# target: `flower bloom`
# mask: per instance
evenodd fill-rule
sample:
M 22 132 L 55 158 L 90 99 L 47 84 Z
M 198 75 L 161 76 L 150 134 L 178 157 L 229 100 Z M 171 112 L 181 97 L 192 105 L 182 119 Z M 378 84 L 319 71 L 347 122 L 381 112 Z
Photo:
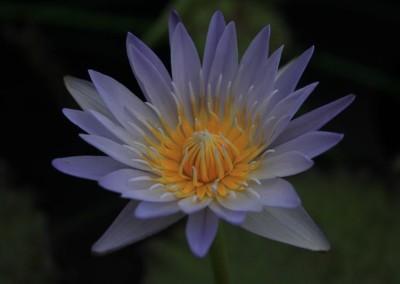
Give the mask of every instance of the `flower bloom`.
M 136 242 L 156 233 L 187 216 L 186 234 L 189 245 L 194 254 L 201 257 L 206 254 L 215 237 L 220 219 L 241 227 L 258 235 L 311 250 L 329 250 L 329 244 L 325 237 L 302 207 L 300 199 L 291 184 L 281 178 L 305 171 L 313 165 L 312 158 L 324 152 L 339 142 L 343 135 L 318 130 L 351 103 L 354 97 L 349 95 L 295 118 L 295 113 L 318 84 L 314 83 L 296 90 L 296 86 L 312 54 L 311 47 L 282 70 L 278 70 L 282 47 L 269 55 L 268 51 L 270 30 L 267 26 L 255 37 L 239 62 L 235 26 L 233 22 L 226 24 L 221 12 L 216 12 L 210 22 L 202 63 L 194 44 L 176 12 L 171 12 L 169 20 L 169 32 L 171 48 L 171 76 L 160 60 L 145 44 L 132 34 L 127 36 L 127 50 L 131 67 L 148 102 L 143 102 L 120 83 L 103 74 L 90 70 L 91 82 L 69 77 L 65 77 L 66 87 L 83 110 L 64 109 L 64 115 L 87 133 L 80 136 L 87 142 L 103 152 L 106 156 L 79 156 L 55 159 L 52 164 L 62 172 L 79 177 L 98 181 L 103 188 L 119 193 L 130 201 L 111 226 L 92 248 L 94 252 L 105 253 Z

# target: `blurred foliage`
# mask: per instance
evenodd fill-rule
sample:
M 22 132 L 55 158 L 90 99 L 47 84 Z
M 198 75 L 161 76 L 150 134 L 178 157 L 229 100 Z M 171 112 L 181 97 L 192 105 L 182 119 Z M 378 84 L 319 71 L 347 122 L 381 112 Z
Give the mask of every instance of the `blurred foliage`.
M 0 174 L 0 278 L 0 283 L 5 284 L 23 284 L 27 283 L 40 284 L 53 283 L 53 270 L 48 237 L 45 220 L 44 216 L 35 208 L 32 198 L 32 192 L 28 189 L 13 188 L 5 182 L 4 175 Z
M 397 266 L 400 252 L 398 217 L 400 213 L 397 200 L 388 196 L 378 182 L 369 180 L 354 180 L 354 177 L 344 174 L 319 174 L 315 173 L 304 174 L 291 179 L 303 200 L 304 206 L 325 232 L 332 245 L 331 251 L 324 253 L 313 252 L 293 247 L 259 237 L 240 228 L 224 224 L 224 232 L 233 280 L 235 284 L 246 283 L 256 284 L 271 283 L 333 283 L 341 284 L 360 283 L 368 284 L 385 283 L 400 283 L 400 271 Z M 147 265 L 145 284 L 180 283 L 189 283 L 194 284 L 213 283 L 209 258 L 197 259 L 191 254 L 185 239 L 183 223 L 167 233 L 155 238 L 148 244 Z

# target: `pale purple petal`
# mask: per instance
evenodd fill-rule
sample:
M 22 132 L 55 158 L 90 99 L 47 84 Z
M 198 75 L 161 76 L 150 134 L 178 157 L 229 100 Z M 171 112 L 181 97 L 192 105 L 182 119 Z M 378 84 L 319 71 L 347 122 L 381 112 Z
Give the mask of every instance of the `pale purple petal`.
M 150 202 L 159 202 L 161 203 L 175 201 L 177 200 L 176 196 L 173 193 L 167 192 L 161 188 L 158 188 L 154 189 L 150 189 L 132 190 L 122 193 L 122 197 L 132 199 L 140 200 Z
M 63 109 L 64 115 L 73 123 L 89 134 L 100 136 L 116 141 L 120 141 L 115 135 L 110 132 L 110 130 L 100 123 L 96 119 L 90 112 L 90 110 L 84 111 L 75 110 L 71 109 Z
M 252 178 L 263 179 L 267 179 L 279 177 L 283 177 L 297 174 L 304 171 L 308 169 L 313 165 L 313 161 L 304 155 L 298 152 L 288 152 L 284 153 L 279 153 L 275 155 L 275 153 L 265 155 L 260 162 L 260 164 L 257 169 L 253 170 L 249 174 Z
M 241 227 L 255 234 L 281 242 L 307 249 L 318 251 L 326 251 L 330 249 L 329 243 L 324 235 L 302 207 L 294 208 L 279 208 L 267 207 L 263 212 L 257 213 L 248 213 L 246 219 L 241 225 Z
M 219 219 L 210 209 L 205 209 L 189 215 L 186 227 L 186 234 L 189 245 L 192 251 L 196 256 L 200 257 L 204 257 L 207 253 L 216 235 L 218 228 Z
M 268 59 L 261 68 L 261 70 L 255 78 L 254 83 L 254 92 L 253 90 L 255 100 L 259 101 L 259 106 L 262 107 L 266 102 L 270 101 L 272 92 L 274 91 L 274 84 L 276 79 L 276 75 L 278 71 L 279 64 L 283 50 L 283 46 L 279 47 Z
M 158 111 L 162 112 L 164 118 L 172 125 L 176 124 L 177 120 L 176 114 L 177 112 L 176 104 L 171 94 L 172 90 L 171 78 L 165 69 L 165 67 L 159 67 L 162 63 L 151 57 L 149 59 L 149 52 L 143 54 L 142 52 L 144 48 L 135 41 L 133 40 L 128 41 L 128 55 L 131 66 L 135 76 L 147 100 L 155 106 Z
M 173 214 L 179 212 L 180 210 L 179 205 L 178 207 L 177 202 L 150 202 L 142 201 L 138 206 L 135 211 L 135 215 L 137 218 L 146 219 L 151 218 L 160 217 Z
M 109 139 L 100 136 L 90 135 L 81 134 L 80 137 L 90 144 L 109 156 L 122 163 L 130 166 L 136 169 L 139 169 L 147 171 L 149 170 L 149 167 L 145 161 L 143 161 L 141 155 L 137 152 L 133 150 L 133 148 L 124 147 L 124 146 Z
M 176 196 L 164 189 L 164 186 L 156 182 L 157 176 L 147 172 L 128 169 L 118 170 L 103 177 L 99 180 L 99 184 L 106 189 L 120 193 L 122 197 L 126 198 L 152 202 L 168 202 L 176 200 Z
M 109 173 L 126 167 L 125 165 L 109 157 L 105 156 L 75 156 L 73 157 L 60 158 L 52 160 L 52 165 L 58 170 L 64 173 L 74 176 L 87 179 L 93 180 L 97 180 Z
M 178 202 L 178 206 L 180 207 L 182 211 L 188 214 L 192 214 L 193 213 L 201 210 L 208 206 L 212 199 L 205 197 L 201 199 L 197 198 L 196 194 L 195 196 L 190 196 L 183 199 Z
M 274 179 L 263 180 L 261 185 L 253 185 L 253 189 L 260 195 L 262 204 L 265 206 L 276 207 L 293 208 L 297 207 L 301 205 L 301 201 L 295 190 L 291 184 L 283 179 L 276 178 Z
M 129 131 L 122 127 L 113 123 L 113 122 L 106 117 L 99 113 L 94 111 L 89 111 L 89 112 L 96 120 L 102 126 L 109 132 L 113 135 L 109 137 L 115 137 L 118 139 L 111 139 L 118 142 L 122 140 L 123 144 L 130 145 L 134 144 L 135 141 L 140 141 L 140 142 L 144 141 L 144 138 L 139 131 Z M 107 136 L 103 135 L 98 135 L 104 137 L 108 138 Z M 96 134 L 94 133 L 89 133 L 92 134 Z
M 64 76 L 64 82 L 66 87 L 70 93 L 79 105 L 83 110 L 88 110 L 90 109 L 95 110 L 103 114 L 111 119 L 114 119 L 113 115 L 110 112 L 105 104 L 102 100 L 96 89 L 92 83 L 88 81 L 79 79 L 69 76 Z
M 183 24 L 179 23 L 176 27 L 171 45 L 171 67 L 173 80 L 179 91 L 178 97 L 182 100 L 185 112 L 188 117 L 192 118 L 193 114 L 191 112 L 192 107 L 190 101 L 190 91 L 189 82 L 196 97 L 198 97 L 200 86 L 199 82 L 201 65 L 200 60 L 195 45 L 187 32 Z
M 253 211 L 257 212 L 262 210 L 262 204 L 260 198 L 257 194 L 254 194 L 248 190 L 242 191 L 230 191 L 228 195 L 222 196 L 217 195 L 216 200 L 224 207 L 230 210 L 237 211 Z
M 132 114 L 138 114 L 144 117 L 150 121 L 158 121 L 157 116 L 142 101 L 132 93 L 124 86 L 120 83 L 110 77 L 95 71 L 89 70 L 90 76 L 97 90 L 109 109 L 120 123 L 122 125 L 126 128 L 129 128 L 129 118 L 126 111 L 128 111 Z
M 277 97 L 279 100 L 282 99 L 294 91 L 298 82 L 306 67 L 312 55 L 314 49 L 312 46 L 292 62 L 288 66 L 284 68 L 283 73 L 279 74 L 274 87 L 278 90 L 278 95 Z
M 97 254 L 106 254 L 141 240 L 157 233 L 175 223 L 184 216 L 179 213 L 163 217 L 148 219 L 139 219 L 134 217 L 134 211 L 136 210 L 137 202 L 131 200 L 108 229 L 103 235 L 92 247 L 92 251 Z
M 326 151 L 337 144 L 343 138 L 343 134 L 319 131 L 311 131 L 289 141 L 275 147 L 274 149 L 278 152 L 282 153 L 285 152 L 296 151 L 300 152 L 305 155 L 310 159 L 315 157 Z
M 226 24 L 223 16 L 221 12 L 217 11 L 214 14 L 210 22 L 209 28 L 208 30 L 205 48 L 204 52 L 202 68 L 205 82 L 208 82 L 210 70 L 214 59 L 218 43 L 226 27 Z
M 240 84 L 238 88 L 238 93 L 241 94 L 245 93 L 251 85 L 255 85 L 254 84 L 255 79 L 259 76 L 260 72 L 265 71 L 262 67 L 266 64 L 268 56 L 269 45 L 270 31 L 270 27 L 268 26 L 263 28 L 252 41 L 243 56 L 241 60 L 239 65 L 241 69 L 240 76 Z
M 124 193 L 130 191 L 135 191 L 144 189 L 150 192 L 154 190 L 149 190 L 149 188 L 155 184 L 156 175 L 146 172 L 138 170 L 128 169 L 122 169 L 110 173 L 104 176 L 99 180 L 99 184 L 103 187 L 112 191 L 120 193 Z
M 173 40 L 173 36 L 176 28 L 178 24 L 182 22 L 181 18 L 175 10 L 171 10 L 169 14 L 169 20 L 168 24 L 169 32 L 169 40 L 171 44 Z
M 266 116 L 265 120 L 269 119 L 269 118 L 274 116 L 279 118 L 286 115 L 292 118 L 304 102 L 308 97 L 314 90 L 319 83 L 313 83 L 295 91 L 281 100 L 277 104 L 273 106 L 273 102 L 270 102 L 270 107 L 274 106 L 272 109 L 268 108 L 266 110 Z
M 342 111 L 351 104 L 355 97 L 354 95 L 348 95 L 328 104 L 325 105 L 307 113 L 291 121 L 289 125 L 276 141 L 270 146 L 278 145 L 290 140 L 305 133 L 309 131 L 318 130 Z
M 151 65 L 155 67 L 163 81 L 167 83 L 171 83 L 171 78 L 169 73 L 165 66 L 156 54 L 144 43 L 138 38 L 134 35 L 130 33 L 128 33 L 126 43 L 128 52 L 128 56 L 129 56 L 130 48 L 135 47 L 143 56 L 145 58 L 149 61 Z M 131 65 L 133 65 L 132 61 L 131 63 L 130 61 Z
M 214 201 L 209 204 L 209 209 L 213 211 L 218 217 L 232 224 L 238 225 L 239 224 L 243 222 L 246 216 L 246 212 L 244 211 L 234 211 L 226 208 L 215 201 Z
M 229 81 L 233 81 L 237 71 L 238 67 L 238 53 L 236 32 L 234 23 L 230 22 L 226 27 L 224 32 L 221 37 L 218 43 L 214 58 L 210 71 L 208 82 L 213 87 L 217 86 L 220 75 L 222 75 L 222 88 L 226 88 Z M 216 90 L 212 90 L 213 92 Z

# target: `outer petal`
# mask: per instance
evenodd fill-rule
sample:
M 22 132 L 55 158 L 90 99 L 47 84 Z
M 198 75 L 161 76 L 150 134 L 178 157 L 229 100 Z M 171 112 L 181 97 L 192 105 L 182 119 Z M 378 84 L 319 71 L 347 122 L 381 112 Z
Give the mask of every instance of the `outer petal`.
M 130 166 L 136 169 L 139 169 L 147 171 L 149 170 L 149 167 L 141 160 L 141 156 L 132 149 L 129 149 L 109 139 L 99 136 L 92 135 L 88 135 L 80 134 L 81 138 L 85 140 L 85 141 L 98 149 L 109 156 L 122 163 Z
M 281 153 L 286 152 L 296 151 L 300 152 L 305 155 L 310 159 L 315 157 L 326 151 L 337 144 L 343 137 L 343 134 L 319 131 L 311 131 L 287 142 L 280 145 L 274 148 L 276 151 Z
M 264 206 L 275 207 L 293 208 L 297 207 L 301 205 L 301 201 L 295 190 L 292 185 L 288 182 L 282 179 L 277 178 L 275 179 L 263 180 L 261 185 L 253 185 L 253 187 L 260 196 L 261 201 Z
M 251 232 L 267 238 L 304 248 L 316 251 L 325 251 L 330 249 L 329 243 L 324 235 L 302 207 L 288 209 L 286 208 L 273 208 L 267 207 L 262 213 L 249 213 L 245 221 L 241 225 L 241 227 Z
M 123 247 L 134 243 L 152 235 L 162 230 L 176 222 L 184 216 L 180 213 L 164 217 L 148 219 L 138 219 L 134 217 L 134 212 L 138 203 L 131 200 L 108 229 L 98 241 L 92 246 L 92 251 L 98 254 L 105 254 L 119 249 Z
M 210 70 L 214 59 L 218 43 L 226 27 L 226 24 L 223 16 L 221 12 L 217 11 L 214 14 L 210 22 L 209 28 L 208 30 L 205 48 L 204 52 L 202 68 L 205 82 L 208 82 Z
M 273 105 L 273 102 L 270 102 L 268 108 L 266 108 L 265 112 L 267 115 L 265 119 L 266 120 L 273 116 L 277 117 L 281 117 L 286 115 L 292 118 L 304 102 L 313 91 L 319 83 L 312 83 L 302 88 L 297 90 L 284 98 L 275 105 Z M 271 110 L 270 107 L 274 107 Z
M 168 29 L 169 27 L 169 40 L 171 44 L 173 40 L 173 36 L 176 28 L 178 24 L 182 22 L 181 18 L 175 10 L 171 10 L 169 16 Z
M 176 200 L 176 197 L 172 194 L 164 190 L 162 185 L 155 182 L 156 176 L 150 173 L 146 172 L 129 169 L 118 170 L 103 177 L 99 180 L 99 184 L 103 187 L 110 190 L 121 193 L 123 197 L 152 202 L 167 202 Z
M 152 51 L 148 48 L 138 39 L 132 35 L 129 35 L 127 41 L 127 48 L 129 60 L 133 71 L 147 100 L 153 104 L 159 111 L 162 110 L 167 122 L 173 125 L 177 122 L 177 117 L 176 115 L 177 111 L 175 102 L 171 94 L 172 90 L 171 78 L 164 66 Z
M 169 215 L 176 213 L 180 211 L 179 207 L 175 201 L 171 202 L 149 202 L 143 201 L 145 202 L 140 202 L 140 203 L 136 209 L 135 214 L 137 218 L 145 219 L 164 216 Z
M 93 180 L 98 180 L 103 176 L 109 173 L 126 167 L 125 165 L 109 157 L 105 156 L 77 156 L 73 157 L 70 157 L 54 159 L 51 164 L 58 170 L 64 173 L 78 177 Z
M 246 216 L 246 212 L 244 211 L 234 211 L 226 208 L 221 205 L 218 202 L 214 201 L 209 204 L 209 209 L 213 211 L 218 217 L 230 223 L 237 225 L 243 222 Z
M 111 131 L 99 122 L 90 112 L 91 110 L 86 111 L 82 111 L 70 109 L 63 109 L 64 115 L 73 123 L 89 134 L 100 136 L 116 141 L 120 141 L 115 135 L 111 133 Z
M 279 177 L 283 177 L 297 174 L 304 171 L 308 169 L 313 165 L 313 161 L 304 155 L 298 152 L 286 152 L 288 153 L 276 154 L 274 153 L 270 155 L 266 154 L 262 159 L 258 168 L 251 172 L 250 175 L 252 178 L 256 178 L 261 180 Z
M 328 104 L 318 108 L 299 117 L 290 122 L 290 123 L 283 133 L 280 136 L 271 146 L 278 145 L 290 140 L 307 132 L 320 129 L 324 125 L 332 119 L 347 107 L 351 104 L 355 97 L 354 95 L 348 95 Z
M 133 145 L 135 141 L 140 141 L 141 143 L 144 139 L 142 133 L 139 131 L 129 131 L 122 127 L 113 123 L 113 122 L 106 117 L 99 113 L 94 111 L 89 111 L 90 113 L 96 120 L 102 126 L 109 132 L 111 132 L 112 136 L 110 137 L 115 137 L 118 139 L 111 139 L 118 142 L 122 141 L 123 144 L 129 145 Z M 100 136 L 106 137 L 107 139 L 107 136 L 101 135 Z
M 68 90 L 76 101 L 80 106 L 84 110 L 88 110 L 90 109 L 95 110 L 110 118 L 110 119 L 114 119 L 114 117 L 108 109 L 104 102 L 102 100 L 95 87 L 91 82 L 79 79 L 69 76 L 64 76 L 64 82 Z
M 279 74 L 276 82 L 275 87 L 278 91 L 277 99 L 279 100 L 285 97 L 294 91 L 295 88 L 309 61 L 312 55 L 314 49 L 312 46 L 292 62 L 288 66 L 284 68 L 283 72 Z
M 153 122 L 159 121 L 154 113 L 137 97 L 132 93 L 124 86 L 112 78 L 98 72 L 89 69 L 90 76 L 97 90 L 109 109 L 120 123 L 120 124 L 129 129 L 129 116 L 127 115 L 127 111 L 134 115 L 138 114 Z
M 143 57 L 147 59 L 151 65 L 155 67 L 159 73 L 161 78 L 167 83 L 170 83 L 171 79 L 170 75 L 168 71 L 162 62 L 156 54 L 144 43 L 138 38 L 134 35 L 130 33 L 128 33 L 126 42 L 128 51 L 128 57 L 129 55 L 129 49 L 133 47 L 137 49 L 137 51 L 141 53 Z M 131 65 L 133 65 L 132 61 L 131 63 L 130 61 Z
M 219 219 L 213 212 L 208 209 L 204 209 L 206 210 L 199 211 L 188 216 L 188 219 L 186 229 L 186 234 L 189 245 L 192 251 L 196 256 L 200 257 L 204 257 L 208 251 L 216 235 L 218 228 Z

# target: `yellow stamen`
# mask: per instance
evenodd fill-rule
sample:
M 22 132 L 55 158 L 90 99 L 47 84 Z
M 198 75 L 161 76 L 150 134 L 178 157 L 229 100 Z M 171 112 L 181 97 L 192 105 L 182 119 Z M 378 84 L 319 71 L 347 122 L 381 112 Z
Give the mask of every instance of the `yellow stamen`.
M 190 196 L 200 200 L 206 197 L 214 198 L 218 195 L 223 197 L 229 195 L 236 196 L 235 192 L 249 189 L 248 181 L 257 182 L 248 177 L 248 173 L 259 165 L 256 160 L 264 150 L 261 135 L 254 137 L 259 128 L 259 117 L 254 115 L 249 116 L 249 111 L 238 103 L 231 94 L 232 90 L 232 82 L 225 88 L 221 87 L 222 77 L 221 75 L 215 88 L 216 95 L 212 96 L 213 89 L 208 84 L 206 95 L 203 90 L 196 101 L 192 84 L 189 83 L 191 110 L 193 118 L 190 122 L 181 106 L 176 99 L 178 114 L 178 123 L 175 127 L 171 127 L 162 120 L 162 126 L 152 126 L 146 123 L 151 137 L 145 137 L 145 142 L 139 149 L 147 149 L 143 155 L 143 159 L 155 173 L 160 176 L 156 180 L 169 194 L 173 194 L 180 199 Z M 158 116 L 163 120 L 159 111 L 153 107 Z M 250 109 L 254 110 L 257 106 L 253 105 Z

